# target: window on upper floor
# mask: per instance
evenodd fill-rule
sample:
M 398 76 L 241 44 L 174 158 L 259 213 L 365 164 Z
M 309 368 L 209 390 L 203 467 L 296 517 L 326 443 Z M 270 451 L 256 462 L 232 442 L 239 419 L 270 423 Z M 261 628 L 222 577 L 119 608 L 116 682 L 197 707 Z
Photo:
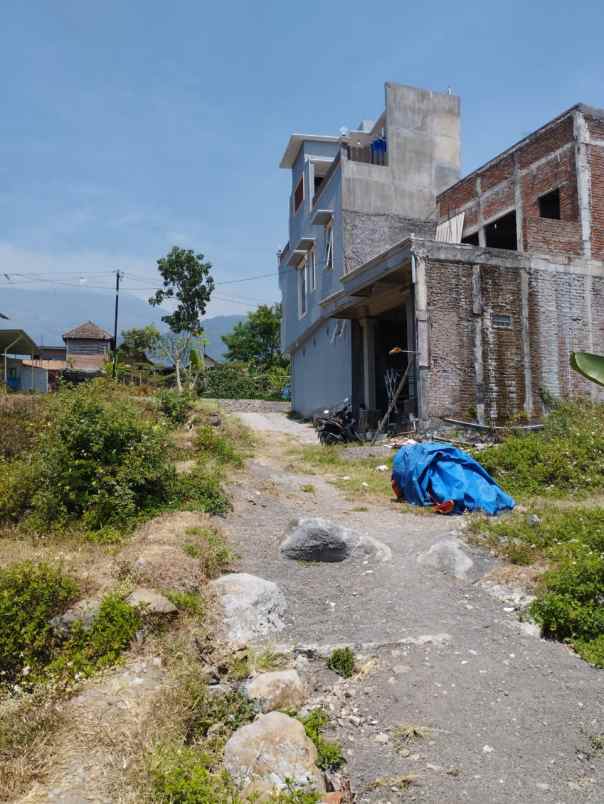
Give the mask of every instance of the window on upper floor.
M 486 247 L 518 251 L 518 246 L 517 239 L 516 216 L 516 212 L 512 211 L 484 227 Z
M 333 245 L 333 224 L 331 220 L 325 227 L 325 269 L 329 270 L 333 269 L 334 262 Z
M 314 247 L 307 252 L 306 259 L 306 265 L 308 281 L 309 291 L 311 292 L 317 289 L 316 255 Z
M 538 201 L 540 218 L 544 218 L 561 220 L 560 195 L 559 187 L 555 189 L 539 197 Z
M 297 269 L 298 277 L 298 310 L 299 318 L 303 318 L 306 314 L 307 310 L 307 299 L 308 277 L 308 271 L 307 262 L 304 261 L 303 266 Z
M 294 206 L 293 210 L 295 214 L 302 204 L 304 200 L 304 177 L 302 176 L 296 186 L 294 193 L 293 204 Z

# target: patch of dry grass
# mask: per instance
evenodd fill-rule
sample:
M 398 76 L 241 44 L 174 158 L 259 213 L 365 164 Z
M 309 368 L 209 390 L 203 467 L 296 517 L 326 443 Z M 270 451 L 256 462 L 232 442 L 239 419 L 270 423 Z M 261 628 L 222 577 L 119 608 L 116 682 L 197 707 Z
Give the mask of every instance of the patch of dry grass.
M 45 775 L 53 761 L 54 734 L 64 721 L 63 710 L 59 699 L 52 689 L 46 688 L 17 698 L 6 696 L 0 699 L 0 801 L 14 801 L 16 797 L 24 792 L 37 780 Z

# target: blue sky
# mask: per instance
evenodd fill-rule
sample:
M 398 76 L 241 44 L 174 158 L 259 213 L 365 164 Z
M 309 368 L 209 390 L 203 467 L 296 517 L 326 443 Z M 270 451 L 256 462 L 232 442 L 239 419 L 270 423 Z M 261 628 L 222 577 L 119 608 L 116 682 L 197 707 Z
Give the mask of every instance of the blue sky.
M 274 276 L 219 288 L 208 313 L 242 313 L 258 302 L 278 300 L 275 251 L 287 241 L 288 174 L 277 165 L 291 131 L 335 133 L 383 110 L 383 83 L 388 80 L 444 91 L 450 86 L 462 99 L 463 166 L 466 173 L 578 101 L 604 106 L 604 4 L 593 2 L 436 2 L 423 6 L 385 0 L 379 3 L 228 2 L 115 0 L 4 0 L 0 38 L 0 67 L 3 78 L 2 123 L 0 127 L 0 274 L 35 273 L 59 283 L 80 284 L 79 273 L 87 277 L 81 291 L 112 284 L 111 269 L 126 270 L 125 286 L 144 296 L 157 280 L 155 260 L 175 244 L 203 252 L 213 263 L 217 282 L 270 273 Z

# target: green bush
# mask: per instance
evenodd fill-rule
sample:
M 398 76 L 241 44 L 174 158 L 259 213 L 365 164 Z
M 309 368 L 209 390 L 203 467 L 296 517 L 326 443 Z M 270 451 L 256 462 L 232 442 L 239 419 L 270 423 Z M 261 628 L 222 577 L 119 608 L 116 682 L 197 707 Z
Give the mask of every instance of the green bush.
M 34 447 L 39 433 L 43 430 L 46 423 L 45 408 L 45 398 L 33 396 L 12 398 L 8 397 L 0 397 L 0 432 L 2 436 L 0 443 L 0 461 L 12 459 L 30 451 Z
M 576 541 L 586 545 L 596 551 L 604 553 L 604 507 L 584 507 L 558 508 L 552 507 L 539 512 L 538 519 L 532 523 L 525 514 L 515 513 L 502 518 L 494 518 L 487 521 L 475 520 L 472 525 L 472 530 L 479 535 L 479 540 L 485 542 L 512 563 L 519 564 L 530 564 L 542 557 L 549 557 L 558 545 Z
M 598 664 L 602 663 L 601 649 L 604 638 L 604 609 L 602 602 L 604 595 L 604 553 L 594 551 L 586 545 L 574 542 L 559 548 L 557 562 L 554 568 L 545 573 L 540 582 L 537 599 L 531 604 L 530 613 L 542 626 L 543 636 L 570 642 L 582 656 L 595 658 Z
M 141 628 L 142 622 L 138 611 L 126 603 L 117 594 L 109 594 L 103 600 L 98 614 L 90 629 L 85 629 L 81 623 L 72 626 L 69 637 L 54 660 L 48 666 L 47 673 L 62 675 L 79 675 L 89 676 L 95 671 L 115 664 L 122 652 L 128 648 L 137 631 Z
M 193 408 L 193 400 L 190 394 L 186 392 L 179 393 L 176 389 L 163 389 L 157 395 L 158 402 L 160 411 L 168 420 L 172 425 L 177 426 L 185 424 L 189 417 Z
M 150 773 L 153 791 L 152 800 L 161 804 L 235 804 L 240 801 L 235 788 L 227 772 L 211 769 L 213 757 L 193 747 L 184 745 L 176 747 L 164 747 L 156 751 L 151 762 Z
M 36 564 L 24 562 L 0 570 L 0 680 L 9 684 L 17 680 L 26 666 L 34 670 L 50 662 L 56 642 L 50 622 L 52 618 L 63 613 L 76 598 L 78 593 L 78 584 L 58 569 L 47 564 Z
M 207 373 L 207 381 L 203 396 L 218 399 L 280 399 L 283 388 L 287 381 L 287 370 L 263 372 L 258 373 L 245 364 L 226 364 L 212 368 Z
M 180 509 L 187 508 L 213 514 L 221 514 L 229 511 L 230 503 L 222 488 L 219 473 L 199 462 L 191 472 L 178 476 L 175 481 L 174 490 L 171 507 Z
M 329 724 L 329 717 L 324 710 L 318 708 L 311 711 L 307 716 L 300 718 L 300 722 L 303 724 L 306 734 L 316 747 L 318 755 L 317 766 L 323 770 L 335 770 L 342 766 L 345 761 L 341 747 L 338 742 L 326 740 L 322 735 L 322 731 Z
M 336 648 L 331 654 L 328 660 L 328 668 L 345 678 L 349 678 L 354 674 L 355 658 L 353 651 L 348 647 L 344 648 Z
M 481 451 L 475 456 L 481 463 L 510 494 L 520 497 L 540 495 L 560 496 L 571 494 L 584 494 L 604 488 L 604 404 L 585 401 L 561 403 L 546 417 L 544 431 L 525 434 L 511 434 L 500 444 Z
M 197 429 L 196 446 L 201 454 L 202 458 L 212 457 L 220 463 L 229 463 L 239 466 L 242 462 L 241 456 L 231 441 L 226 438 L 214 427 L 210 425 L 202 425 Z
M 33 460 L 14 461 L 7 466 L 7 479 L 1 481 L 14 492 L 12 501 L 0 502 L 0 519 L 16 521 L 29 510 L 33 526 L 40 527 L 82 519 L 86 529 L 97 530 L 108 525 L 125 525 L 141 512 L 157 508 L 174 494 L 176 483 L 175 467 L 168 461 L 168 443 L 165 429 L 142 416 L 138 407 L 118 394 L 112 395 L 106 382 L 96 381 L 71 388 L 63 388 L 50 403 L 52 416 L 45 431 L 41 436 Z

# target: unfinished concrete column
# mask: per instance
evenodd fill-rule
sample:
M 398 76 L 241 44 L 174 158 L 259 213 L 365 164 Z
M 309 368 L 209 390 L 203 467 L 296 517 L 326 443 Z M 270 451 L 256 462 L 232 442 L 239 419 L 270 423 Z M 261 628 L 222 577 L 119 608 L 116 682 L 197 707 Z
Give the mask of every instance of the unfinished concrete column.
M 591 242 L 592 221 L 591 206 L 591 171 L 589 159 L 590 135 L 585 120 L 581 112 L 575 111 L 574 116 L 575 155 L 576 163 L 577 189 L 579 206 L 579 216 L 581 227 L 583 250 L 583 256 L 590 259 L 592 255 Z
M 375 410 L 376 401 L 375 351 L 375 320 L 368 318 L 362 318 L 360 322 L 362 330 L 363 356 L 364 399 L 364 404 L 367 410 Z
M 521 298 L 522 326 L 521 337 L 525 392 L 524 410 L 528 417 L 531 417 L 533 413 L 533 392 L 531 354 L 530 341 L 529 318 L 529 275 L 527 269 L 522 269 L 521 274 Z
M 522 189 L 522 179 L 519 168 L 518 161 L 518 153 L 514 152 L 514 159 L 513 177 L 514 185 L 514 194 L 516 213 L 517 252 L 525 252 L 524 243 L 524 219 Z
M 429 366 L 428 314 L 426 272 L 426 260 L 424 254 L 414 253 L 412 257 L 412 275 L 414 286 L 415 316 L 416 326 L 416 336 L 415 340 L 417 376 L 417 401 L 418 419 L 428 419 L 428 390 L 427 385 Z
M 474 323 L 474 357 L 475 379 L 476 417 L 479 424 L 485 424 L 484 377 L 483 348 L 482 334 L 483 322 L 483 309 L 481 287 L 481 272 L 480 265 L 474 265 L 472 269 L 472 296 Z

